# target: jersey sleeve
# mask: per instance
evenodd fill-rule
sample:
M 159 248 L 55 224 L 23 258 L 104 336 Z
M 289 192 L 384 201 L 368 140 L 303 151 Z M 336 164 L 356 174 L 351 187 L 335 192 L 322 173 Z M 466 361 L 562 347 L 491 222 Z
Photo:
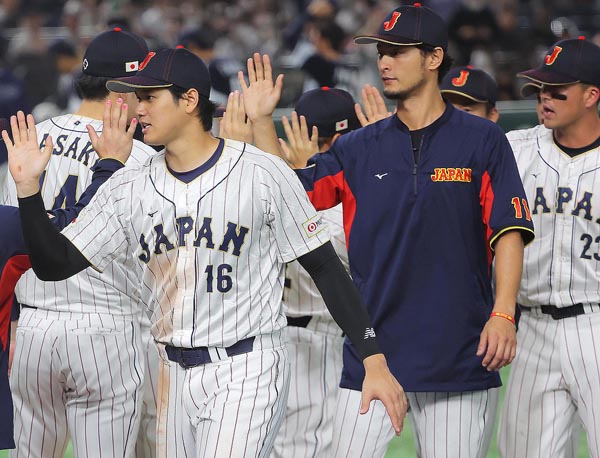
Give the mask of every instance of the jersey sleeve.
M 333 147 L 326 152 L 317 154 L 309 160 L 307 167 L 295 170 L 296 173 L 308 195 L 309 199 L 317 210 L 323 210 L 331 208 L 343 201 L 342 195 L 347 188 L 342 161 L 339 148 Z M 344 138 L 338 138 L 336 145 L 340 143 Z
M 487 166 L 483 173 L 480 194 L 483 220 L 487 231 L 486 236 L 492 250 L 499 237 L 504 233 L 511 230 L 519 230 L 526 245 L 534 239 L 534 230 L 528 203 L 512 150 L 508 141 L 499 127 L 490 131 L 490 136 L 487 140 L 487 144 L 491 145 Z
M 85 208 L 81 212 L 75 221 L 65 228 L 62 232 L 90 263 L 96 270 L 103 271 L 106 267 L 124 248 L 128 241 L 122 221 L 125 216 L 121 205 L 128 195 L 126 183 L 119 179 L 122 175 L 115 180 L 109 179 L 98 191 Z
M 270 227 L 278 249 L 280 262 L 287 263 L 321 246 L 329 240 L 329 235 L 326 223 L 310 202 L 299 180 L 294 176 L 294 172 L 282 162 L 276 165 L 276 173 L 270 174 L 272 182 L 265 188 L 269 190 L 267 214 L 267 223 Z

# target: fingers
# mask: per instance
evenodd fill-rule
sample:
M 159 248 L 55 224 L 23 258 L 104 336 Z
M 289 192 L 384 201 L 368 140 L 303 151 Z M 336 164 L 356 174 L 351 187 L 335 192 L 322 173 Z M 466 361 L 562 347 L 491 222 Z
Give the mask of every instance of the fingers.
M 262 60 L 263 58 L 264 75 L 264 79 L 268 81 L 272 81 L 272 69 L 269 54 L 264 54 Z
M 29 140 L 28 129 L 24 112 L 22 111 L 18 111 L 17 114 L 17 118 L 18 128 L 20 143 L 25 143 Z
M 6 145 L 8 150 L 10 151 L 13 147 L 12 140 L 11 142 L 10 136 L 7 130 L 2 130 L 2 138 Z
M 254 62 L 256 79 L 257 81 L 261 81 L 265 80 L 265 78 L 264 69 L 261 57 L 259 53 L 254 53 L 253 58 L 254 58 Z
M 121 109 L 123 101 L 121 98 L 118 98 L 116 104 L 116 109 L 112 108 L 110 115 L 110 127 L 113 128 L 121 128 L 120 123 Z
M 16 148 L 21 142 L 21 136 L 17 119 L 17 115 L 13 115 L 10 117 L 11 133 L 12 131 L 13 141 Z
M 284 74 L 279 74 L 281 75 L 278 75 L 275 82 L 274 91 L 276 96 L 278 101 L 280 99 L 283 86 Z
M 238 71 L 238 75 L 237 73 L 239 83 L 242 90 L 244 92 L 248 89 L 248 85 L 245 79 L 244 75 L 242 71 Z M 248 59 L 249 62 L 252 59 Z
M 35 122 L 32 114 L 28 114 L 26 117 L 26 127 L 28 136 L 28 140 L 29 139 L 33 141 L 37 144 L 37 133 L 35 125 Z
M 106 102 L 104 109 L 103 116 L 103 128 L 109 128 L 111 125 L 111 114 L 112 102 L 109 98 Z
M 361 394 L 361 404 L 359 412 L 362 415 L 368 412 L 369 411 L 370 403 L 372 399 L 371 398 L 366 392 L 364 389 Z
M 368 121 L 363 112 L 361 107 L 359 103 L 355 103 L 355 112 L 360 123 L 362 127 L 368 125 Z
M 99 139 L 99 137 L 93 126 L 89 125 L 86 125 L 86 128 L 90 137 L 90 140 L 95 150 L 98 151 L 99 149 L 98 145 Z
M 254 59 L 252 57 L 247 59 L 247 63 L 248 79 L 250 85 L 255 82 L 257 81 Z
M 53 141 L 51 136 L 49 134 L 45 139 L 43 147 L 43 150 L 44 154 L 49 155 L 52 153 L 53 149 Z

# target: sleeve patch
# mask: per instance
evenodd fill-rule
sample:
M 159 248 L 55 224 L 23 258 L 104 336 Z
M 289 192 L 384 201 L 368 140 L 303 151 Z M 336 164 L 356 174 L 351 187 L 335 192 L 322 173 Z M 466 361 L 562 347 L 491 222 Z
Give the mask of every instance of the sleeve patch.
M 304 230 L 307 237 L 312 237 L 318 234 L 327 227 L 322 218 L 320 214 L 317 214 L 303 223 L 302 226 Z

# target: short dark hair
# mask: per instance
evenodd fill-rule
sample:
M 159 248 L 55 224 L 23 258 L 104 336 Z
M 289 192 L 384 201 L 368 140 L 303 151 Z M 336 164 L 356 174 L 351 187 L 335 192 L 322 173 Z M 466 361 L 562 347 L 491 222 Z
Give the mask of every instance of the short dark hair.
M 443 60 L 438 68 L 438 84 L 440 84 L 445 76 L 449 71 L 453 64 L 454 60 L 445 50 L 444 52 Z M 430 45 L 424 44 L 415 46 L 420 50 L 422 55 L 432 53 L 435 48 Z
M 320 19 L 312 21 L 312 25 L 321 37 L 330 43 L 331 47 L 336 51 L 339 52 L 343 51 L 347 37 L 343 29 L 332 19 Z
M 109 94 L 106 84 L 112 78 L 92 76 L 81 73 L 75 78 L 74 84 L 77 95 L 84 100 L 101 101 L 105 99 Z
M 199 102 L 196 108 L 195 113 L 200 119 L 204 131 L 210 131 L 212 127 L 213 117 L 218 105 L 211 101 L 207 98 L 199 94 Z M 168 88 L 175 102 L 183 98 L 184 94 L 189 90 L 178 86 L 173 85 Z

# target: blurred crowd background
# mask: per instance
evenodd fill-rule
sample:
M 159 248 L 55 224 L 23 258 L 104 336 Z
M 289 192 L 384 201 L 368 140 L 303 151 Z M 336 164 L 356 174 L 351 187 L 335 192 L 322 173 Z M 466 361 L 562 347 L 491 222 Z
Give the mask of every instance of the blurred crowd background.
M 0 0 L 0 117 L 7 117 L 18 109 L 32 110 L 38 121 L 61 113 L 74 111 L 79 102 L 72 86 L 73 75 L 81 69 L 83 51 L 92 36 L 108 28 L 120 27 L 137 33 L 146 39 L 151 49 L 182 44 L 209 63 L 214 90 L 211 99 L 224 103 L 227 94 L 238 87 L 237 72 L 245 69 L 245 61 L 254 52 L 269 53 L 275 65 L 275 73 L 285 73 L 285 86 L 281 107 L 292 106 L 303 91 L 324 85 L 342 87 L 358 97 L 364 83 L 378 84 L 375 46 L 356 46 L 351 39 L 355 34 L 374 32 L 388 12 L 403 2 L 363 0 L 53 0 Z M 489 72 L 498 81 L 501 101 L 519 99 L 519 86 L 515 78 L 516 72 L 539 64 L 548 47 L 559 39 L 583 35 L 600 43 L 600 0 L 423 0 L 422 4 L 431 7 L 445 18 L 449 25 L 451 44 L 449 51 L 457 64 L 472 64 Z

